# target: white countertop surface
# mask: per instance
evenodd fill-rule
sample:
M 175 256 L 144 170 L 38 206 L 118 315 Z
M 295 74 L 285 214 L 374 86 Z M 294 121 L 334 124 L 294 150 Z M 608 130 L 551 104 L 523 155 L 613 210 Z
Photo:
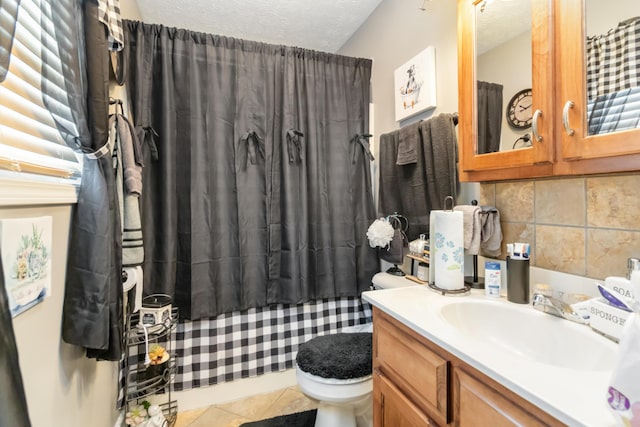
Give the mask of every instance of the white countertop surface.
M 585 426 L 604 427 L 617 425 L 607 406 L 607 391 L 613 365 L 605 367 L 601 370 L 591 371 L 575 369 L 537 362 L 528 357 L 517 357 L 514 353 L 500 350 L 493 344 L 477 339 L 471 339 L 447 322 L 440 314 L 440 309 L 451 302 L 481 300 L 504 304 L 519 310 L 529 310 L 540 316 L 547 316 L 561 322 L 567 322 L 577 328 L 589 328 L 581 325 L 540 312 L 532 308 L 530 304 L 513 304 L 504 297 L 498 298 L 485 298 L 483 290 L 472 290 L 470 294 L 462 296 L 444 296 L 422 285 L 407 287 L 363 292 L 363 299 L 395 318 L 425 337 L 561 421 L 570 426 Z M 602 345 L 611 346 L 617 352 L 617 345 L 593 332 L 595 340 L 603 340 Z M 552 350 L 553 342 L 548 342 L 549 349 Z

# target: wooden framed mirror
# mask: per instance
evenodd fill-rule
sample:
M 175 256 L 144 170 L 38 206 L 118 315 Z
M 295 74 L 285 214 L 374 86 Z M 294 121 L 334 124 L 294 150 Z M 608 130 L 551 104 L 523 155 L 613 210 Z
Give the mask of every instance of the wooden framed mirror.
M 550 0 L 505 1 L 501 0 L 458 0 L 458 11 L 459 114 L 461 166 L 461 176 L 468 172 L 495 170 L 492 177 L 499 171 L 513 169 L 503 177 L 539 175 L 550 175 L 554 156 L 552 127 L 553 107 L 552 75 L 553 71 L 552 51 L 553 47 L 551 14 L 552 4 Z M 502 91 L 501 96 L 495 94 Z

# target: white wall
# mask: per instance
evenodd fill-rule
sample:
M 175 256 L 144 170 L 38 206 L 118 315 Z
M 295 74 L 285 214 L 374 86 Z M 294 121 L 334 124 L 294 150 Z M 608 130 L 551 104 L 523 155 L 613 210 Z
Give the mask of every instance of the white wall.
M 395 130 L 408 123 L 442 113 L 458 112 L 457 31 L 456 1 L 450 0 L 433 0 L 427 3 L 427 10 L 423 11 L 419 9 L 423 1 L 393 0 L 383 0 L 367 20 L 338 52 L 343 55 L 369 58 L 373 59 L 372 78 L 372 101 L 375 105 L 373 153 L 377 159 L 379 135 Z M 394 102 L 395 91 L 393 76 L 396 69 L 428 46 L 436 47 L 436 76 L 437 108 L 432 112 L 415 116 L 401 123 L 395 121 Z M 458 203 L 469 203 L 473 198 L 478 199 L 479 188 L 477 184 L 462 184 L 458 196 Z
M 379 159 L 378 152 L 379 136 L 412 122 L 442 113 L 458 112 L 457 27 L 457 11 L 456 2 L 452 0 L 432 0 L 428 2 L 426 11 L 419 10 L 423 1 L 390 0 L 383 1 L 338 53 L 343 55 L 369 58 L 373 59 L 372 78 L 372 101 L 375 106 L 373 151 L 375 159 Z M 394 70 L 428 46 L 435 46 L 437 108 L 431 113 L 417 115 L 401 123 L 395 121 L 394 98 Z M 456 204 L 469 204 L 472 199 L 479 200 L 479 185 L 475 183 L 461 183 Z M 467 257 L 465 264 L 466 274 L 470 275 L 472 271 L 471 257 Z M 410 263 L 406 261 L 402 269 L 406 272 L 410 271 Z M 385 270 L 391 265 L 383 263 L 382 269 Z
M 120 10 L 122 18 L 126 19 L 135 20 L 142 20 L 141 14 L 136 0 L 122 0 L 119 2 L 120 6 Z
M 52 294 L 41 303 L 14 318 L 13 322 L 30 418 L 33 427 L 84 427 L 89 425 L 97 427 L 113 427 L 117 417 L 115 409 L 117 396 L 118 368 L 116 362 L 98 362 L 86 358 L 82 349 L 62 342 L 61 334 L 62 309 L 71 212 L 71 205 L 0 207 L 0 219 L 7 218 L 49 216 L 53 217 L 52 284 Z

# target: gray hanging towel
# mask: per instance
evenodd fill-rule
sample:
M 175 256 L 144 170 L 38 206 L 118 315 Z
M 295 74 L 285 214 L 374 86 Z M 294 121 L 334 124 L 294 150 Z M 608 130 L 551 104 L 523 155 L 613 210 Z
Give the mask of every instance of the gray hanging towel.
M 419 122 L 405 126 L 398 131 L 398 152 L 397 154 L 396 165 L 405 165 L 417 163 L 418 157 L 418 144 L 420 143 Z
M 491 257 L 498 257 L 501 253 L 502 236 L 499 210 L 492 206 L 481 206 L 481 215 L 480 215 L 482 231 L 481 232 L 481 255 Z
M 380 215 L 385 215 L 389 212 L 401 212 L 408 221 L 408 226 L 406 233 L 409 240 L 414 240 L 422 233 L 429 233 L 429 214 L 431 207 L 427 194 L 427 184 L 425 175 L 424 158 L 422 154 L 422 143 L 417 148 L 419 154 L 417 162 L 401 166 L 397 165 L 398 150 L 400 131 L 397 130 L 380 136 L 379 155 L 380 166 L 379 179 L 379 206 L 378 211 Z M 409 126 L 418 134 L 419 124 Z
M 420 123 L 426 176 L 427 194 L 432 209 L 442 209 L 444 200 L 448 196 L 452 196 L 455 201 L 457 194 L 457 140 L 455 132 L 454 115 L 444 113 Z
M 392 239 L 388 246 L 384 248 L 379 248 L 379 257 L 383 260 L 395 264 L 402 264 L 404 260 L 404 248 L 407 243 L 407 239 L 406 236 L 402 230 L 398 228 L 396 228 Z
M 141 174 L 142 164 L 141 147 L 133 126 L 123 114 L 116 113 L 110 116 L 110 137 L 114 161 L 117 195 L 120 208 L 122 232 L 122 268 L 141 265 L 144 259 L 143 239 L 139 203 L 139 197 L 142 191 L 142 178 Z

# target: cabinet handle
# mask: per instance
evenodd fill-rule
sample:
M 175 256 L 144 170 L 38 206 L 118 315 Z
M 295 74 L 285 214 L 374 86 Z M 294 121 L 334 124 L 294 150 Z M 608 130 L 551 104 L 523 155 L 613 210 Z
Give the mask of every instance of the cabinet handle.
M 541 115 L 542 117 L 542 112 L 540 109 L 536 109 L 533 115 L 532 120 L 532 131 L 534 139 L 538 142 L 542 142 L 543 138 L 538 132 L 538 119 Z
M 574 106 L 574 102 L 569 100 L 570 101 L 567 101 L 563 109 L 563 117 L 562 115 L 563 125 L 566 133 L 570 136 L 574 135 L 574 130 L 570 127 L 569 120 L 569 109 L 573 107 Z

